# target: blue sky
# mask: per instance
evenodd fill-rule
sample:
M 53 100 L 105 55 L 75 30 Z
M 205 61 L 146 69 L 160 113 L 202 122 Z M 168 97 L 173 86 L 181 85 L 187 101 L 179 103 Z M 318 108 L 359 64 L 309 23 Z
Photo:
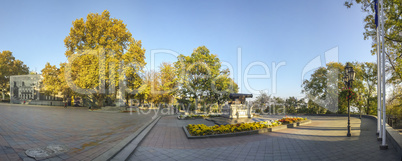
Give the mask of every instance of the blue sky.
M 266 64 L 269 70 L 269 78 L 261 79 L 248 79 L 249 87 L 256 91 L 265 90 L 275 96 L 286 97 L 291 96 L 302 97 L 301 91 L 302 73 L 305 66 L 316 57 L 321 56 L 322 61 L 325 52 L 336 47 L 339 54 L 339 62 L 344 63 L 348 61 L 373 62 L 377 59 L 370 54 L 371 40 L 363 40 L 365 13 L 361 12 L 360 6 L 354 6 L 348 10 L 343 4 L 343 0 L 307 0 L 299 1 L 295 0 L 275 1 L 184 1 L 90 1 L 21 1 L 1 2 L 0 19 L 0 51 L 10 50 L 16 58 L 21 60 L 33 70 L 39 71 L 44 68 L 46 61 L 56 65 L 67 60 L 64 55 L 65 49 L 63 41 L 68 34 L 74 20 L 86 17 L 88 13 L 100 13 L 104 10 L 109 10 L 112 17 L 120 19 L 125 23 L 135 39 L 141 40 L 146 52 L 147 62 L 150 69 L 150 51 L 167 50 L 186 55 L 191 54 L 193 50 L 199 46 L 205 45 L 213 54 L 217 54 L 221 61 L 228 62 L 233 68 L 232 74 L 238 84 L 238 67 L 241 66 L 241 74 L 242 93 L 251 93 L 245 85 L 244 76 L 246 68 L 250 69 L 248 74 L 267 74 L 261 64 Z M 166 54 L 157 54 L 155 58 L 155 64 L 159 65 L 162 61 L 173 62 L 177 59 L 173 56 Z M 276 77 L 273 76 L 273 63 L 278 64 L 282 62 L 286 64 L 278 68 Z M 240 47 L 242 52 L 240 65 L 237 52 Z M 275 77 L 276 85 L 271 82 Z M 254 63 L 260 65 L 250 66 Z

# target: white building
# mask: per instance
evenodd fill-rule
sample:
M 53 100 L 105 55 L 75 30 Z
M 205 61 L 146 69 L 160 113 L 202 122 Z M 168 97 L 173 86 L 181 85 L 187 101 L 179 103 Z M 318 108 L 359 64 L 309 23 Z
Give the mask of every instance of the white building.
M 63 97 L 57 96 L 52 96 L 44 95 L 46 94 L 40 92 L 41 84 L 42 79 L 43 81 L 43 77 L 41 75 L 35 74 L 37 75 L 19 75 L 11 76 L 10 79 L 10 103 L 19 104 L 24 103 L 28 104 L 45 105 L 63 105 L 62 98 Z

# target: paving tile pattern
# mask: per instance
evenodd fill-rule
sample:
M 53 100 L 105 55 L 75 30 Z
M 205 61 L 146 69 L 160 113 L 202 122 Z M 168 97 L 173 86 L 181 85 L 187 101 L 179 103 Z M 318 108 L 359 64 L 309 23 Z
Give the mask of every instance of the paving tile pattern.
M 314 121 L 310 124 L 296 128 L 280 130 L 276 132 L 253 135 L 222 138 L 188 139 L 184 136 L 184 132 L 180 127 L 187 124 L 203 123 L 211 126 L 211 122 L 203 120 L 178 120 L 173 117 L 169 116 L 161 119 L 129 159 L 134 161 L 143 160 L 245 160 L 307 160 L 332 160 L 336 161 L 343 160 L 380 160 L 384 161 L 401 160 L 399 155 L 394 148 L 390 144 L 388 150 L 379 150 L 380 143 L 376 139 L 376 122 L 372 120 L 364 118 L 361 120 L 357 118 L 351 118 L 352 137 L 346 137 L 346 132 L 347 117 L 334 117 L 312 116 L 308 118 Z M 283 116 L 266 116 L 274 119 L 279 118 Z
M 66 145 L 70 150 L 66 153 L 58 155 L 46 160 L 91 160 L 103 153 L 134 132 L 145 123 L 151 120 L 153 114 L 145 115 L 143 114 L 139 115 L 135 113 L 131 115 L 128 113 L 112 113 L 90 112 L 85 108 L 71 108 L 40 106 L 28 106 L 18 105 L 0 104 L 0 161 L 33 160 L 24 154 L 26 150 L 31 148 L 44 147 L 50 144 L 59 144 Z

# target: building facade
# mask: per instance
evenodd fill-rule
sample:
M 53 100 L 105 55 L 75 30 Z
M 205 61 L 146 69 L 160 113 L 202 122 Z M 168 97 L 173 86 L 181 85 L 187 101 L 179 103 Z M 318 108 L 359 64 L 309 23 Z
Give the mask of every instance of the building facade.
M 40 92 L 40 87 L 41 89 L 43 77 L 41 75 L 35 74 L 37 75 L 19 75 L 11 76 L 10 79 L 10 103 L 19 104 L 26 103 L 24 104 L 45 105 L 63 105 L 62 99 L 59 95 L 55 96 L 50 96 Z

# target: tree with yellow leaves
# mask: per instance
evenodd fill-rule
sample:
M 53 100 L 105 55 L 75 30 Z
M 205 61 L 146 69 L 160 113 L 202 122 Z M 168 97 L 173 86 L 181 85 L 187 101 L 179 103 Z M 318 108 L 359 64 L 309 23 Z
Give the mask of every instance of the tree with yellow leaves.
M 88 14 L 86 21 L 83 18 L 75 20 L 69 34 L 65 39 L 64 42 L 67 49 L 65 54 L 68 59 L 68 62 L 65 67 L 65 74 L 66 82 L 74 91 L 82 94 L 97 106 L 101 108 L 108 97 L 112 100 L 116 98 L 116 92 L 119 87 L 124 86 L 124 79 L 136 72 L 141 72 L 146 63 L 144 59 L 145 49 L 142 48 L 141 42 L 134 39 L 126 27 L 122 20 L 110 17 L 109 11 L 105 10 L 102 14 L 92 13 Z
M 42 82 L 43 84 L 43 86 L 41 86 L 41 91 L 48 95 L 57 95 L 60 90 L 60 85 L 61 83 L 59 77 L 60 71 L 55 65 L 51 65 L 49 64 L 51 63 L 47 62 L 44 69 L 41 70 L 42 76 L 44 78 Z
M 15 75 L 29 74 L 29 69 L 22 61 L 17 59 L 13 56 L 11 51 L 6 50 L 1 52 L 0 53 L 0 88 L 3 100 L 5 99 L 5 95 L 8 91 L 9 93 L 10 85 L 10 76 Z
M 75 95 L 69 87 L 65 79 L 65 69 L 66 63 L 60 63 L 60 68 L 58 68 L 54 65 L 52 65 L 48 62 L 47 64 L 46 62 L 45 68 L 41 70 L 41 73 L 43 78 L 42 82 L 43 84 L 41 87 L 41 91 L 48 95 L 55 95 L 59 94 L 63 95 L 63 99 L 65 100 L 71 96 Z
M 177 81 L 175 73 L 176 71 L 173 65 L 174 64 L 163 62 L 160 67 L 160 75 L 159 73 L 161 96 L 161 101 L 167 103 L 172 103 L 174 97 L 173 97 L 175 93 L 177 90 Z

